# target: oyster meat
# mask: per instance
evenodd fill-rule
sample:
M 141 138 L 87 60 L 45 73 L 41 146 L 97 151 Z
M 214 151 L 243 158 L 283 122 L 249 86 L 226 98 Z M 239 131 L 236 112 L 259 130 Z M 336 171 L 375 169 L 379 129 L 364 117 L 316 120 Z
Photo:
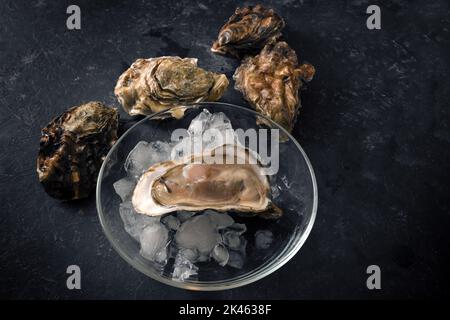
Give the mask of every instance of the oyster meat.
M 173 107 L 205 101 L 215 101 L 220 98 L 229 84 L 228 80 L 224 74 L 218 74 L 207 71 L 197 66 L 197 59 L 193 58 L 185 58 L 165 56 L 163 57 L 144 59 L 137 59 L 119 78 L 115 88 L 115 94 L 126 112 L 132 115 L 142 114 L 146 115 L 161 111 Z M 179 108 L 177 114 L 172 115 L 178 118 L 183 115 L 183 109 Z
M 315 71 L 314 67 L 308 63 L 298 66 L 297 56 L 294 50 L 285 42 L 268 43 L 259 54 L 253 57 L 246 57 L 241 64 L 236 70 L 233 77 L 235 81 L 235 88 L 242 93 L 244 97 L 257 111 L 270 118 L 282 126 L 290 132 L 293 129 L 300 106 L 300 102 L 299 89 L 302 87 L 303 81 L 308 82 L 313 78 Z M 258 119 L 259 124 L 264 123 L 263 118 Z
M 72 200 L 87 197 L 95 188 L 98 173 L 104 158 L 110 148 L 117 139 L 118 117 L 117 109 L 108 107 L 99 102 L 90 102 L 85 104 L 71 108 L 58 117 L 52 120 L 42 131 L 37 162 L 37 172 L 41 183 L 44 187 L 46 192 L 53 197 L 64 200 Z
M 268 43 L 275 40 L 282 35 L 280 31 L 285 27 L 285 21 L 271 9 L 267 9 L 260 5 L 241 8 L 237 8 L 235 12 L 229 19 L 227 23 L 220 29 L 218 39 L 213 43 L 211 51 L 222 54 L 229 54 L 238 57 L 246 53 L 250 53 L 258 51 Z
M 228 144 L 219 146 L 200 155 L 193 155 L 177 161 L 171 160 L 156 164 L 151 167 L 142 175 L 133 192 L 132 203 L 135 210 L 140 213 L 152 216 L 157 216 L 178 210 L 199 211 L 210 209 L 223 212 L 228 210 L 235 211 L 248 215 L 256 215 L 266 218 L 277 218 L 281 216 L 281 210 L 274 205 L 269 198 L 270 190 L 269 181 L 257 160 L 249 150 L 239 145 Z M 222 161 L 210 161 L 206 159 L 220 159 Z

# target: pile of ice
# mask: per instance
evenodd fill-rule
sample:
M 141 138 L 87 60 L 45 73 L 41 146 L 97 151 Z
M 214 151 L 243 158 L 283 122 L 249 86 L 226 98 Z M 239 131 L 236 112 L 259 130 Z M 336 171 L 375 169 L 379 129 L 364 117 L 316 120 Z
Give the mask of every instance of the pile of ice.
M 174 260 L 172 279 L 183 281 L 191 276 L 197 274 L 198 268 L 195 263 L 200 262 L 215 261 L 222 266 L 229 266 L 235 268 L 242 268 L 244 263 L 247 242 L 243 235 L 246 230 L 245 224 L 236 223 L 231 216 L 225 213 L 221 213 L 210 210 L 195 214 L 191 212 L 181 211 L 160 218 L 147 216 L 135 212 L 130 201 L 122 202 L 119 209 L 126 232 L 141 244 L 140 254 L 146 259 L 164 266 L 172 256 Z
M 188 135 L 182 138 L 179 142 L 174 145 L 170 154 L 170 159 L 175 160 L 204 151 L 211 150 L 223 144 L 238 144 L 240 143 L 237 136 L 234 131 L 230 121 L 224 113 L 220 112 L 212 114 L 207 110 L 205 108 L 197 117 L 192 120 L 188 128 L 187 133 Z M 195 149 L 201 147 L 201 150 Z
M 140 243 L 140 253 L 142 257 L 164 267 L 170 259 L 174 259 L 172 275 L 173 280 L 183 281 L 197 274 L 199 267 L 195 264 L 210 261 L 215 261 L 222 266 L 229 266 L 235 268 L 242 268 L 245 260 L 247 242 L 243 235 L 247 229 L 244 224 L 237 223 L 227 214 L 208 210 L 196 214 L 192 212 L 182 211 L 175 212 L 161 217 L 152 217 L 137 213 L 133 208 L 131 201 L 133 191 L 139 177 L 153 164 L 171 159 L 176 159 L 186 156 L 186 150 L 193 150 L 192 145 L 195 138 L 201 137 L 203 150 L 210 149 L 222 144 L 224 138 L 228 142 L 236 140 L 230 121 L 222 112 L 212 114 L 205 109 L 191 123 L 188 130 L 188 136 L 175 143 L 171 143 L 159 141 L 153 142 L 140 141 L 130 152 L 125 162 L 125 169 L 127 176 L 115 182 L 113 186 L 122 201 L 119 210 L 127 233 Z M 262 249 L 269 247 L 272 238 L 271 234 L 261 232 L 255 235 L 256 246 Z M 210 134 L 202 134 L 209 129 Z

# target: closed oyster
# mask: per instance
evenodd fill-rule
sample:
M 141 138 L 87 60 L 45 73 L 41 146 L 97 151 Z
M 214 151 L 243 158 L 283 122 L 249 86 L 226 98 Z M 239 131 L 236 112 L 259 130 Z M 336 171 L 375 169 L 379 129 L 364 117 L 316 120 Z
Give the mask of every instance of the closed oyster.
M 156 58 L 144 59 L 137 59 L 119 78 L 115 88 L 115 94 L 126 112 L 132 115 L 142 114 L 146 115 L 161 111 L 173 107 L 205 101 L 215 101 L 220 98 L 229 84 L 228 80 L 224 74 L 218 74 L 207 71 L 197 66 L 197 59 L 193 58 L 185 58 L 164 56 Z M 177 114 L 173 115 L 178 118 L 182 116 L 182 111 Z
M 191 156 L 179 161 L 167 161 L 153 165 L 139 180 L 133 193 L 132 200 L 133 206 L 137 212 L 153 216 L 157 216 L 178 210 L 193 211 L 199 211 L 210 209 L 223 212 L 230 210 L 250 215 L 255 215 L 267 218 L 280 218 L 281 210 L 271 203 L 269 198 L 270 187 L 268 178 L 254 155 L 245 148 L 239 145 L 222 145 L 212 150 L 208 150 L 202 154 Z M 219 161 L 205 160 L 207 159 L 223 159 Z
M 251 53 L 264 47 L 267 43 L 275 40 L 281 36 L 281 32 L 285 25 L 284 20 L 271 9 L 267 9 L 260 5 L 241 8 L 237 8 L 235 12 L 229 19 L 227 23 L 220 29 L 218 38 L 213 44 L 211 50 L 216 53 L 233 55 L 238 57 L 246 53 Z
M 104 158 L 110 148 L 117 139 L 118 117 L 117 109 L 107 107 L 99 102 L 90 102 L 85 104 L 71 108 L 58 117 L 52 120 L 42 131 L 37 162 L 37 171 L 40 181 L 49 195 L 62 200 L 72 200 L 86 197 L 95 189 L 98 173 Z
M 302 87 L 303 81 L 309 82 L 313 78 L 315 71 L 314 67 L 309 64 L 298 65 L 297 56 L 294 50 L 290 48 L 286 42 L 268 43 L 259 54 L 253 57 L 248 57 L 243 60 L 241 65 L 236 70 L 233 77 L 235 80 L 235 88 L 241 92 L 246 100 L 259 112 L 275 121 L 290 132 L 293 129 L 300 106 L 300 102 L 299 89 Z M 259 117 L 258 124 L 264 123 L 263 119 Z

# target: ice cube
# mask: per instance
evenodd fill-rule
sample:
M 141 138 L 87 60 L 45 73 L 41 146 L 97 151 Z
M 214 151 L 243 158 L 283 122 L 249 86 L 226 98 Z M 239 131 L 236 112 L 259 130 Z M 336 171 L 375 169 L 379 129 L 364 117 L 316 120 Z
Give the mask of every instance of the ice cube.
M 243 267 L 244 263 L 244 259 L 241 253 L 240 253 L 236 251 L 230 251 L 229 254 L 229 259 L 227 263 L 227 265 L 237 269 L 241 269 Z
M 116 181 L 113 185 L 115 191 L 120 197 L 123 202 L 130 200 L 136 183 L 135 180 L 129 177 L 127 177 Z
M 217 261 L 219 265 L 224 266 L 226 265 L 229 259 L 229 253 L 226 247 L 222 244 L 217 244 L 214 248 L 211 254 L 212 258 Z
M 161 219 L 161 222 L 167 226 L 170 230 L 176 230 L 178 229 L 180 225 L 180 221 L 176 216 L 172 215 L 169 215 Z
M 247 240 L 244 238 L 246 237 L 241 236 L 240 239 L 240 245 L 238 250 L 241 254 L 243 258 L 247 255 L 246 254 Z
M 182 140 L 175 144 L 176 145 L 172 148 L 170 156 L 171 160 L 178 160 L 186 157 L 192 154 L 192 141 L 191 137 L 186 137 L 182 139 Z
M 140 141 L 131 151 L 128 156 L 125 162 L 125 169 L 129 176 L 136 178 L 138 178 L 152 165 L 156 163 L 164 161 L 169 159 L 170 155 L 171 148 L 169 144 L 164 142 L 158 141 L 153 142 L 149 143 L 145 141 Z
M 199 154 L 208 150 L 210 150 L 224 144 L 231 144 L 238 141 L 237 136 L 233 130 L 231 123 L 224 113 L 220 112 L 212 114 L 206 109 L 205 109 L 192 120 L 188 129 L 188 136 L 183 138 L 173 147 L 170 155 L 172 160 L 177 160 L 193 154 Z
M 141 245 L 140 254 L 146 259 L 151 261 L 155 261 L 160 263 L 164 263 L 167 258 L 168 232 L 167 228 L 159 222 L 155 222 L 149 225 L 144 228 L 140 236 L 139 240 Z
M 227 230 L 233 231 L 241 235 L 246 232 L 247 228 L 245 224 L 235 223 L 232 224 L 232 225 L 227 228 Z
M 240 269 L 243 267 L 245 258 L 246 256 L 246 252 L 247 240 L 242 236 L 240 236 L 239 241 L 240 242 L 238 247 L 234 250 L 230 250 L 229 253 L 229 259 L 227 265 L 228 265 L 234 268 Z
M 243 236 L 240 236 L 247 231 L 246 224 L 234 223 L 227 227 L 222 231 L 222 235 L 223 243 L 229 248 L 233 250 L 238 250 L 241 248 L 242 244 L 242 239 L 245 240 Z
M 119 211 L 121 217 L 124 224 L 125 231 L 136 240 L 139 241 L 140 236 L 144 228 L 149 225 L 159 221 L 159 217 L 152 217 L 138 213 L 134 209 L 131 201 L 127 201 L 120 204 Z
M 207 127 L 203 135 L 203 146 L 204 150 L 212 149 L 224 144 L 234 144 L 238 142 L 238 137 L 234 130 L 228 117 L 224 113 L 220 112 L 212 115 Z
M 233 144 L 234 140 L 234 132 L 229 130 L 225 131 L 220 131 L 219 129 L 215 128 L 210 128 L 212 129 L 207 129 L 204 133 L 202 139 L 202 150 L 205 151 L 214 149 L 222 145 L 227 144 Z
M 260 230 L 255 233 L 255 247 L 258 249 L 268 249 L 272 243 L 273 241 L 273 235 L 271 231 L 269 230 Z
M 237 135 L 235 133 L 232 129 L 227 129 L 222 131 L 217 128 L 210 128 L 205 131 L 202 138 L 202 147 L 204 151 L 214 149 L 225 144 L 236 144 L 238 141 Z
M 233 144 L 238 141 L 237 136 L 234 131 L 230 121 L 228 117 L 222 112 L 218 112 L 211 115 L 210 119 L 207 124 L 207 128 L 204 133 L 203 138 L 203 145 L 204 149 L 211 149 L 224 144 Z
M 221 238 L 216 228 L 216 225 L 213 223 L 208 215 L 198 215 L 186 221 L 180 226 L 175 235 L 175 240 L 178 246 L 182 248 L 194 249 L 198 250 L 199 254 L 208 256 L 214 247 L 220 240 Z
M 235 231 L 230 230 L 223 233 L 223 241 L 225 245 L 229 248 L 234 250 L 238 250 L 239 249 L 241 244 L 240 237 L 239 233 Z
M 157 251 L 154 257 L 154 261 L 161 264 L 165 265 L 167 263 L 168 257 L 168 242 L 165 247 L 161 248 L 158 252 Z
M 204 262 L 209 261 L 211 256 L 210 257 L 210 253 L 200 253 L 197 259 L 198 262 Z
M 206 109 L 205 109 L 195 117 L 191 122 L 188 128 L 188 133 L 192 136 L 201 135 L 208 127 L 208 122 L 210 121 L 211 117 L 211 113 Z
M 189 219 L 195 215 L 196 214 L 195 212 L 187 211 L 177 211 L 177 217 L 180 221 L 181 223 Z
M 232 217 L 231 217 L 226 213 L 222 213 L 216 212 L 212 210 L 206 210 L 204 214 L 205 215 L 209 217 L 211 221 L 218 230 L 226 228 L 232 225 L 233 225 L 234 221 Z
M 197 274 L 198 272 L 198 267 L 196 266 L 185 256 L 183 251 L 180 251 L 177 255 L 175 259 L 174 265 L 174 269 L 172 274 L 172 278 L 173 280 L 182 282 L 189 278 L 190 277 Z

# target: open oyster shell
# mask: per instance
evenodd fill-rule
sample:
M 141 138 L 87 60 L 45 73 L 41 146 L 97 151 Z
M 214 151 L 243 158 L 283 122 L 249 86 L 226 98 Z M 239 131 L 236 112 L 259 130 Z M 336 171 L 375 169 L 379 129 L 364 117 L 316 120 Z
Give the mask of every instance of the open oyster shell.
M 179 161 L 165 161 L 152 166 L 142 175 L 133 192 L 132 203 L 135 210 L 140 213 L 152 216 L 158 216 L 178 210 L 199 211 L 210 209 L 218 211 L 235 211 L 249 215 L 256 215 L 266 218 L 280 218 L 281 210 L 274 205 L 269 198 L 270 190 L 269 181 L 258 161 L 249 150 L 239 145 L 223 145 L 199 155 L 193 155 Z
M 246 57 L 241 64 L 236 70 L 233 77 L 235 80 L 235 88 L 241 92 L 246 100 L 259 112 L 267 116 L 285 128 L 290 132 L 293 129 L 300 106 L 300 98 L 298 90 L 302 87 L 302 81 L 309 82 L 313 78 L 315 71 L 314 67 L 309 64 L 298 65 L 297 56 L 294 50 L 290 48 L 286 42 L 268 43 L 259 54 L 253 57 Z M 259 117 L 259 124 L 264 121 Z
M 115 88 L 115 94 L 126 112 L 132 115 L 142 114 L 146 115 L 161 111 L 173 107 L 205 101 L 215 101 L 220 98 L 229 84 L 228 80 L 224 74 L 218 74 L 207 71 L 197 66 L 197 59 L 193 58 L 185 58 L 164 56 L 162 57 L 136 60 L 119 78 Z M 182 116 L 182 111 L 181 114 L 174 114 L 177 118 Z
M 52 120 L 42 131 L 40 142 L 40 147 L 37 160 L 37 172 L 41 183 L 44 187 L 46 192 L 53 197 L 64 200 L 72 200 L 87 197 L 95 188 L 99 169 L 108 151 L 117 139 L 118 115 L 117 109 L 107 107 L 99 102 L 91 102 L 71 108 L 58 117 Z
M 284 28 L 285 24 L 282 18 L 275 13 L 272 9 L 267 9 L 260 5 L 241 8 L 237 8 L 235 12 L 229 19 L 227 23 L 220 29 L 218 39 L 213 43 L 211 51 L 222 54 L 229 54 L 238 57 L 246 53 L 251 53 L 260 49 L 267 43 L 275 40 L 282 35 L 280 31 Z

